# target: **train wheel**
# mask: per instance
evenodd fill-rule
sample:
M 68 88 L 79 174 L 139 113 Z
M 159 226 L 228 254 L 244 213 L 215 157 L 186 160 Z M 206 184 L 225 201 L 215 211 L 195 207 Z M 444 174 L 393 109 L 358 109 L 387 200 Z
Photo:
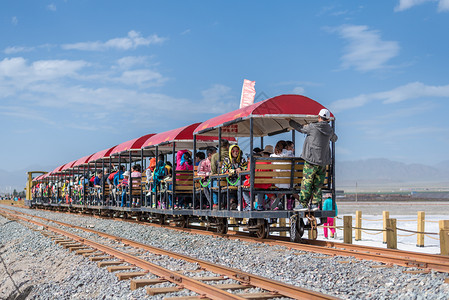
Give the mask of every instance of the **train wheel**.
M 218 225 L 216 229 L 218 233 L 222 234 L 226 234 L 228 230 L 228 223 L 227 218 L 220 218 L 217 220 Z
M 293 215 L 290 219 L 291 226 L 290 229 L 290 241 L 293 242 L 297 242 L 297 243 L 301 242 L 303 234 L 304 234 L 304 223 L 303 219 L 298 217 L 298 215 Z
M 179 221 L 178 226 L 182 228 L 187 228 L 188 226 L 188 218 L 186 216 L 182 216 Z
M 267 220 L 263 219 L 257 219 L 258 230 L 256 232 L 257 237 L 263 239 L 267 237 L 268 235 L 268 225 L 269 227 Z
M 161 214 L 158 220 L 158 222 L 160 225 L 164 225 L 165 223 L 165 215 Z

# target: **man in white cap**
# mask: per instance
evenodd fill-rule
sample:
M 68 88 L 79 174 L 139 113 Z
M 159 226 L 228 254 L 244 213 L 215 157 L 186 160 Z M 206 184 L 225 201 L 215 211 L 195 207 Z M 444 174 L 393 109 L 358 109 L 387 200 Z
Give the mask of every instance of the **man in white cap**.
M 321 109 L 318 115 L 318 122 L 302 125 L 293 120 L 289 120 L 289 125 L 298 131 L 307 135 L 305 139 L 301 156 L 305 161 L 303 169 L 303 176 L 301 184 L 300 199 L 300 205 L 294 210 L 306 210 L 310 209 L 309 205 L 311 201 L 314 205 L 313 209 L 316 210 L 322 199 L 321 191 L 321 187 L 324 181 L 326 172 L 326 166 L 331 163 L 330 141 L 336 142 L 338 138 L 329 124 L 330 114 L 329 110 L 325 109 Z

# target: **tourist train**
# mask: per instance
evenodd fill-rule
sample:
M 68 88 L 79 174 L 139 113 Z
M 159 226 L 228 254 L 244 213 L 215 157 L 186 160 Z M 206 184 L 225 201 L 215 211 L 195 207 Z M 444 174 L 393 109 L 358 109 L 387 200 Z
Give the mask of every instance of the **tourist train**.
M 221 233 L 226 233 L 231 226 L 263 239 L 273 232 L 289 232 L 291 241 L 300 242 L 305 229 L 316 233 L 316 229 L 326 218 L 335 216 L 335 143 L 330 142 L 331 162 L 327 167 L 323 190 L 332 194 L 333 210 L 310 209 L 298 211 L 294 209 L 297 197 L 300 192 L 304 159 L 293 155 L 263 155 L 262 152 L 273 152 L 268 145 L 264 145 L 264 137 L 273 136 L 291 131 L 291 140 L 295 142 L 295 131 L 289 124 L 290 119 L 302 124 L 318 121 L 318 112 L 325 107 L 308 97 L 298 95 L 280 95 L 215 117 L 204 122 L 193 124 L 161 133 L 145 135 L 64 164 L 49 172 L 33 178 L 29 176 L 27 205 L 31 207 L 65 211 L 79 211 L 107 216 L 117 216 L 185 227 L 198 224 Z M 216 170 L 210 174 L 199 169 L 194 163 L 197 153 L 205 151 L 214 161 Z M 250 154 L 245 158 L 236 141 L 240 138 L 248 138 Z M 223 158 L 232 154 L 232 148 L 240 165 L 228 168 Z M 271 225 L 290 218 L 289 227 L 280 222 L 277 227 Z M 331 113 L 329 121 L 335 131 L 335 118 Z M 212 154 L 216 148 L 217 154 Z

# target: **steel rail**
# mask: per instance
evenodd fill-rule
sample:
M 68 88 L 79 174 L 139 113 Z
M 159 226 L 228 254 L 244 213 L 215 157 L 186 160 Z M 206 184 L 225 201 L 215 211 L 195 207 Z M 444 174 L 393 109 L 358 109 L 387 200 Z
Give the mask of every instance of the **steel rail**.
M 147 245 L 127 239 L 118 237 L 91 229 L 54 220 L 22 213 L 29 216 L 61 225 L 97 234 L 100 236 L 115 240 L 130 246 L 143 249 L 156 254 L 165 255 L 190 262 L 199 264 L 202 269 L 220 274 L 225 275 L 244 284 L 262 288 L 271 292 L 273 297 L 286 296 L 295 299 L 338 299 L 338 298 L 298 287 L 248 273 L 235 269 L 215 264 L 202 260 Z M 57 233 L 62 234 L 84 244 L 126 261 L 165 279 L 172 282 L 185 287 L 202 295 L 216 299 L 246 299 L 235 294 L 226 292 L 214 287 L 214 295 L 208 290 L 211 286 L 185 276 L 178 273 L 167 270 L 143 260 L 117 250 L 86 239 L 57 228 L 32 220 L 14 214 L 14 216 L 23 220 L 45 228 Z M 230 295 L 235 298 L 226 298 Z M 153 265 L 157 271 L 153 271 Z M 222 298 L 221 295 L 226 296 Z M 8 215 L 12 214 L 7 212 Z

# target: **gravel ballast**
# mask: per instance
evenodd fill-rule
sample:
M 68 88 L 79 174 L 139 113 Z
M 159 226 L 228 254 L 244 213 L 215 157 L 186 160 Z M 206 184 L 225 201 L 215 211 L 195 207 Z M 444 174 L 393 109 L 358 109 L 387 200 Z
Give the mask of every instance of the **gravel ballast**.
M 449 291 L 449 284 L 443 282 L 449 274 L 432 271 L 427 274 L 407 274 L 402 271 L 410 269 L 396 266 L 390 268 L 371 268 L 379 262 L 356 260 L 346 257 L 323 258 L 322 254 L 301 252 L 280 246 L 273 246 L 181 232 L 169 229 L 96 218 L 80 215 L 73 215 L 42 211 L 14 208 L 27 213 L 85 227 L 115 235 L 150 245 L 234 268 L 250 273 L 287 283 L 344 299 L 448 299 Z M 168 295 L 147 296 L 145 289 L 130 290 L 128 281 L 119 281 L 115 275 L 102 268 L 98 268 L 94 262 L 54 244 L 50 239 L 16 222 L 0 217 L 0 298 L 4 299 L 21 294 L 29 299 L 140 299 L 144 298 L 161 299 Z M 169 294 L 171 296 L 194 295 L 189 291 Z M 81 235 L 79 230 L 66 230 Z

